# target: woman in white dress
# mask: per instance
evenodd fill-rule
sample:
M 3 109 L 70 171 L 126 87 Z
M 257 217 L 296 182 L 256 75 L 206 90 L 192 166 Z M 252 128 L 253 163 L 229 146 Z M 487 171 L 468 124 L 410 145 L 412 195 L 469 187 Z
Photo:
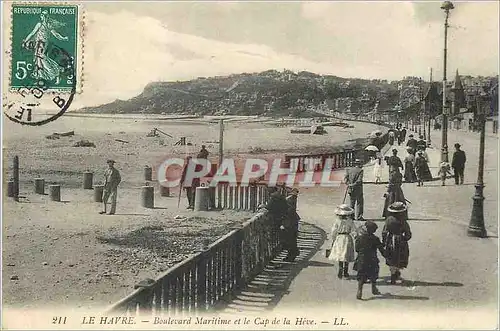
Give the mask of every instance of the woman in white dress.
M 343 204 L 338 206 L 335 212 L 336 217 L 333 223 L 330 235 L 331 247 L 328 259 L 332 261 L 338 261 L 339 265 L 338 278 L 349 278 L 348 269 L 349 263 L 355 261 L 354 238 L 357 234 L 357 229 L 353 220 L 354 210 L 346 204 Z
M 382 160 L 381 156 L 377 155 L 377 157 L 373 159 L 372 159 L 371 163 L 374 167 L 373 170 L 374 178 L 374 182 L 377 184 L 381 182 L 382 168 Z

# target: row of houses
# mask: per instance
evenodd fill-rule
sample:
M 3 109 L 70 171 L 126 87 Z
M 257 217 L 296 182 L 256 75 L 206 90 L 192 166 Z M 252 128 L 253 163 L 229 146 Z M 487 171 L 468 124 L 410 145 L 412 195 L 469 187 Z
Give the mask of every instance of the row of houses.
M 478 120 L 477 101 L 478 96 L 483 95 L 487 96 L 483 103 L 483 108 L 486 112 L 487 117 L 492 118 L 498 116 L 498 77 L 481 77 L 473 78 L 468 75 L 464 81 L 457 70 L 455 76 L 454 80 L 448 83 L 445 88 L 446 104 L 446 110 L 448 115 L 449 127 L 459 129 L 465 126 L 470 126 L 474 127 Z M 432 82 L 424 84 L 425 93 L 421 102 L 414 103 L 412 106 L 403 108 L 404 116 L 415 117 L 424 115 L 436 119 L 439 123 L 442 119 L 443 103 L 443 82 Z

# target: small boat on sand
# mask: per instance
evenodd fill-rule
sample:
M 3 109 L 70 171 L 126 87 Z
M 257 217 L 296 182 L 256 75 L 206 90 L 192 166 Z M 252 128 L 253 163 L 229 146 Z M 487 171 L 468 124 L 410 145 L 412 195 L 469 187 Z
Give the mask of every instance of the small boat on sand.
M 291 128 L 290 133 L 297 134 L 316 134 L 320 135 L 325 134 L 328 132 L 322 127 L 324 126 L 309 126 L 307 127 L 297 127 Z

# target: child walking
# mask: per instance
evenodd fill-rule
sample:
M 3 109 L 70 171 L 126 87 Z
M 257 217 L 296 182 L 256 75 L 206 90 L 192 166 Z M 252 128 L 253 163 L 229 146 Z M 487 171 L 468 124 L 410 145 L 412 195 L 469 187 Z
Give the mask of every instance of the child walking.
M 335 215 L 330 235 L 331 240 L 331 244 L 329 252 L 327 256 L 329 260 L 338 262 L 338 278 L 340 279 L 349 277 L 348 271 L 349 263 L 355 260 L 354 242 L 353 238 L 356 234 L 357 230 L 353 220 L 354 210 L 346 204 L 342 204 L 336 208 Z
M 355 245 L 355 249 L 358 254 L 356 258 L 355 267 L 356 265 L 357 274 L 358 288 L 356 298 L 361 301 L 362 296 L 362 291 L 364 283 L 368 280 L 370 280 L 373 295 L 379 295 L 381 294 L 376 286 L 376 281 L 379 274 L 379 260 L 377 256 L 377 250 L 379 250 L 382 255 L 385 256 L 383 245 L 379 238 L 374 234 L 378 227 L 373 221 L 367 221 L 364 225 L 366 232 L 361 233 L 356 239 Z
M 445 186 L 445 183 L 447 174 L 449 174 L 451 177 L 452 175 L 450 171 L 451 167 L 449 163 L 447 162 L 441 162 L 439 168 L 438 176 L 440 176 L 442 182 L 442 186 Z

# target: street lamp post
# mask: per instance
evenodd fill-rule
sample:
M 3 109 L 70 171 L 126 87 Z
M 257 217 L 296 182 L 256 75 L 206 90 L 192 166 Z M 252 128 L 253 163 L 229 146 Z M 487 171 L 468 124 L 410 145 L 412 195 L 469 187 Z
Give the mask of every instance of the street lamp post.
M 447 120 L 448 111 L 446 99 L 447 63 L 447 40 L 448 20 L 450 12 L 454 7 L 451 1 L 444 1 L 441 7 L 445 12 L 444 35 L 444 48 L 443 86 L 443 102 L 442 125 L 442 151 L 441 162 L 448 162 L 447 128 L 448 124 L 448 118 Z
M 485 131 L 485 113 L 484 108 L 488 100 L 489 100 L 485 94 L 481 94 L 476 101 L 477 113 L 479 116 L 480 136 L 479 157 L 478 173 L 477 182 L 475 186 L 475 193 L 473 197 L 473 203 L 471 217 L 467 233 L 468 236 L 485 238 L 487 235 L 484 222 L 484 211 L 483 204 L 484 200 L 483 191 L 484 186 L 483 182 L 484 164 Z
M 431 136 L 430 132 L 431 128 L 431 116 L 430 107 L 429 110 L 429 115 L 427 125 L 428 125 L 427 130 L 427 145 L 430 146 L 431 146 Z

